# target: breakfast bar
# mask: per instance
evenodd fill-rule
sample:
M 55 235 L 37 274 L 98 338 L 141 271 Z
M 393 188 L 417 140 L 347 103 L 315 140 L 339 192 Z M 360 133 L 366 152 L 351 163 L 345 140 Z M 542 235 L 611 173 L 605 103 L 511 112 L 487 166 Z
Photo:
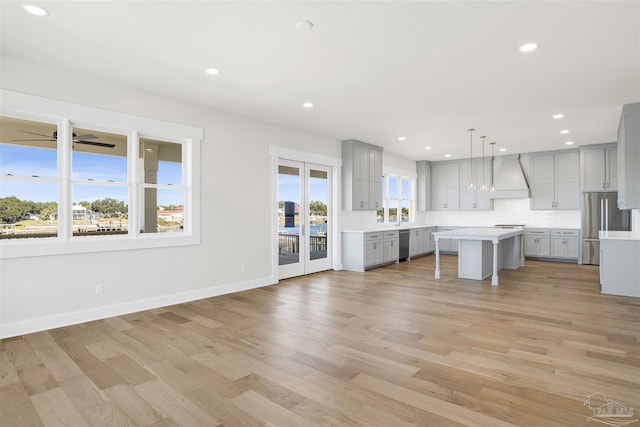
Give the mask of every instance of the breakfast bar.
M 436 265 L 435 272 L 435 279 L 441 279 L 440 264 L 439 242 L 440 238 L 459 240 L 458 259 L 458 277 L 465 279 L 482 280 L 492 274 L 492 285 L 499 285 L 498 270 L 504 268 L 515 269 L 524 265 L 524 244 L 523 239 L 524 229 L 508 229 L 489 227 L 487 228 L 467 228 L 433 233 L 435 244 Z

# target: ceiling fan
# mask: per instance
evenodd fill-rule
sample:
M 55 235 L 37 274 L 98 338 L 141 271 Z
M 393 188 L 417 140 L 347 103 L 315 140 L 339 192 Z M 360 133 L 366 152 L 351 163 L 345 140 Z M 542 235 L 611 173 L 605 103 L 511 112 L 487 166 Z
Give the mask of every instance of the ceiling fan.
M 72 142 L 76 143 L 96 146 L 110 148 L 114 148 L 115 144 L 99 142 L 100 141 L 92 141 L 98 138 L 97 136 L 90 134 L 80 135 L 76 135 L 74 132 L 72 135 Z M 41 136 L 48 139 L 17 139 L 12 141 L 25 141 L 23 142 L 32 141 L 57 141 L 58 132 L 54 130 L 52 137 L 45 135 L 27 131 L 21 130 L 21 132 Z

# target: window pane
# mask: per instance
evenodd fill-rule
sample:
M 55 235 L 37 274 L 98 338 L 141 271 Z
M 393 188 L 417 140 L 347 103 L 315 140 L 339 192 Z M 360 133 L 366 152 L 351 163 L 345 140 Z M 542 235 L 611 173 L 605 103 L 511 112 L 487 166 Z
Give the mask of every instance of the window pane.
M 8 176 L 39 177 L 57 177 L 57 126 L 50 124 L 10 118 L 6 117 L 0 117 L 0 175 Z
M 109 182 L 127 182 L 127 136 L 79 128 L 74 128 L 73 133 L 72 176 L 73 180 L 83 180 Z
M 382 178 L 382 183 L 381 187 L 382 191 L 382 199 L 381 197 L 382 203 L 382 208 L 377 211 L 377 222 L 380 223 L 384 223 L 384 208 L 386 204 L 385 184 L 386 180 L 384 175 Z
M 406 178 L 402 178 L 401 181 L 401 197 L 403 200 L 407 200 L 411 197 L 409 197 L 410 193 L 409 188 L 410 181 Z
M 397 199 L 398 197 L 398 178 L 395 176 L 389 176 L 389 190 L 388 188 L 389 194 L 389 199 Z
M 409 192 L 410 186 L 410 180 L 406 178 L 401 178 L 401 213 L 400 222 L 409 222 L 410 191 Z
M 139 157 L 143 160 L 142 165 L 144 176 L 144 183 L 151 184 L 159 184 L 182 185 L 182 144 L 156 140 L 145 138 L 140 138 L 140 146 Z
M 77 184 L 72 187 L 73 204 L 72 209 L 72 220 L 73 236 L 116 234 L 128 234 L 128 188 L 123 186 L 106 186 Z
M 389 222 L 397 222 L 398 215 L 397 210 L 398 212 L 398 201 L 396 200 L 390 200 L 389 203 Z
M 409 201 L 405 200 L 402 200 L 401 207 L 401 222 L 409 222 Z
M 12 181 L 1 181 L 0 186 L 0 239 L 12 239 L 30 237 L 54 237 L 58 235 L 57 207 L 57 183 L 24 182 Z
M 145 188 L 143 192 L 143 209 L 142 232 L 146 233 L 171 232 L 182 232 L 184 228 L 184 191 L 180 189 L 169 189 Z

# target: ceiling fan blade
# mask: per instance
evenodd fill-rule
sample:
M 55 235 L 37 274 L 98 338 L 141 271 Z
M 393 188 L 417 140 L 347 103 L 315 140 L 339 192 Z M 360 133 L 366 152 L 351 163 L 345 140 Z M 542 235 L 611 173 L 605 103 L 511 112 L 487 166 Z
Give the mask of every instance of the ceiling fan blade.
M 73 142 L 80 144 L 90 145 L 95 146 L 110 148 L 114 148 L 116 144 L 105 143 L 94 141 L 74 140 Z
M 26 131 L 22 130 L 19 131 L 25 133 L 26 133 L 34 135 L 43 136 L 41 137 L 51 138 L 51 135 L 45 135 L 33 132 Z M 55 136 L 54 137 L 55 139 Z
M 75 140 L 82 140 L 97 139 L 98 137 L 94 135 L 90 134 L 81 135 L 77 136 L 74 133 L 73 138 Z

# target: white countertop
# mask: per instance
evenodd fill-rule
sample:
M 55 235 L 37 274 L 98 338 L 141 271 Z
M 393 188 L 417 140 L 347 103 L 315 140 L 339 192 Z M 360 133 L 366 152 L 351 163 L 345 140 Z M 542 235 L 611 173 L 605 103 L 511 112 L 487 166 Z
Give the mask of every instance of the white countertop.
M 604 240 L 631 240 L 640 241 L 640 231 L 599 231 L 599 239 Z
M 524 229 L 510 229 L 490 227 L 482 228 L 465 228 L 456 230 L 437 232 L 433 234 L 435 239 L 444 238 L 448 238 L 462 240 L 492 240 L 496 241 L 524 234 Z
M 396 231 L 410 229 L 419 229 L 423 228 L 436 227 L 436 225 L 427 225 L 421 224 L 423 225 L 409 224 L 405 224 L 398 226 L 384 226 L 368 228 L 356 229 L 347 229 L 341 230 L 342 232 L 355 233 L 381 232 L 392 231 Z

